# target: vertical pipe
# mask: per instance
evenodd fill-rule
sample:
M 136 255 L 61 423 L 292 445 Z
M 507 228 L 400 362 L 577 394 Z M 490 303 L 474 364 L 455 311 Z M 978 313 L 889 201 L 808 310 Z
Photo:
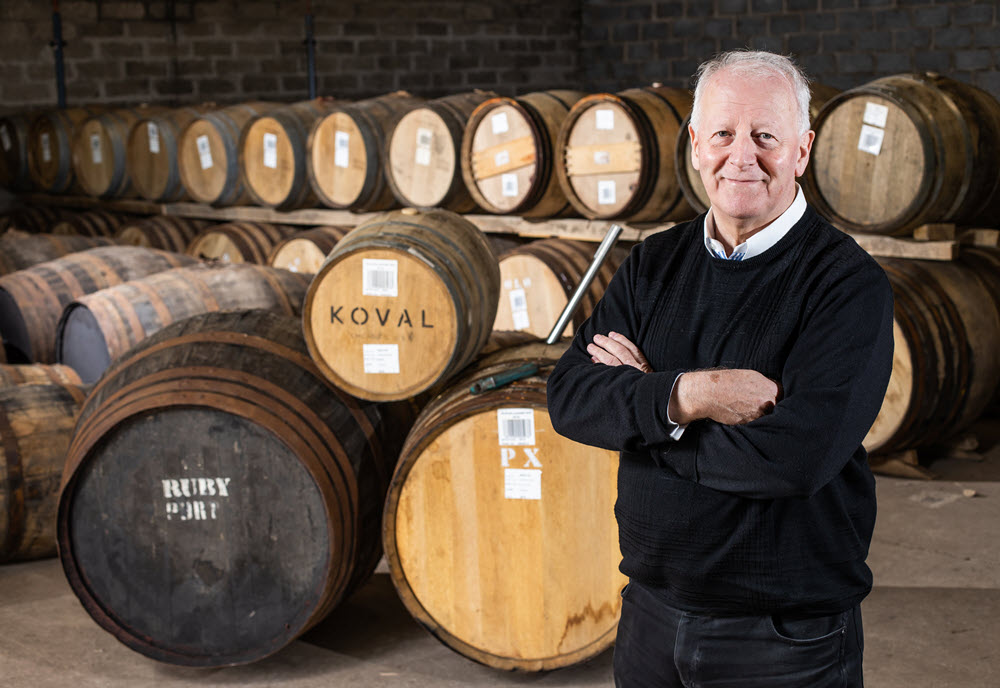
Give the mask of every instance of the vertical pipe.
M 63 57 L 63 47 L 65 44 L 62 39 L 61 20 L 59 9 L 58 0 L 53 0 L 53 13 L 52 17 L 53 29 L 53 39 L 50 43 L 54 51 L 58 107 L 63 110 L 66 106 L 66 100 L 65 77 Z
M 312 12 L 311 1 L 307 5 L 307 12 L 305 16 L 305 23 L 306 37 L 305 42 L 307 50 L 307 63 L 308 77 L 309 99 L 315 99 L 317 96 L 316 81 L 315 56 L 314 19 Z

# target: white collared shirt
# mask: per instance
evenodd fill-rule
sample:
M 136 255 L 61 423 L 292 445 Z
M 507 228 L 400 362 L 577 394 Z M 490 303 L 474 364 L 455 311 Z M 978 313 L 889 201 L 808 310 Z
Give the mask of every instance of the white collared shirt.
M 792 204 L 770 224 L 734 248 L 732 254 L 727 256 L 723 244 L 715 238 L 716 231 L 714 219 L 711 208 L 706 215 L 703 227 L 704 241 L 707 250 L 715 257 L 722 259 L 739 261 L 751 258 L 764 252 L 776 244 L 801 218 L 805 211 L 807 206 L 801 187 L 796 183 L 797 192 Z

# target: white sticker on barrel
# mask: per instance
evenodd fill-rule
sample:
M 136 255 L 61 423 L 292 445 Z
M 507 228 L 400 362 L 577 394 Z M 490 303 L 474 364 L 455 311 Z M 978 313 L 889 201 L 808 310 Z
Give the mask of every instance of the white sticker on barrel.
M 863 123 L 883 128 L 886 126 L 889 109 L 887 106 L 872 102 L 867 102 L 865 108 L 863 119 Z
M 203 170 L 213 167 L 213 161 L 209 142 L 207 134 L 196 137 L 196 145 L 200 160 L 200 165 Z
M 595 151 L 593 157 L 595 164 L 600 165 L 606 165 L 610 163 L 610 153 L 607 151 Z
M 366 296 L 379 296 L 398 297 L 398 261 L 393 259 L 362 259 L 363 282 L 362 287 L 362 294 Z
M 90 135 L 90 141 L 91 155 L 93 164 L 101 164 L 103 160 L 100 135 L 95 133 Z
M 516 197 L 518 194 L 518 184 L 517 175 L 514 173 L 506 173 L 501 175 L 502 193 L 503 197 Z
M 503 408 L 497 410 L 498 430 L 498 445 L 503 446 L 535 446 L 534 410 L 530 408 Z
M 50 138 L 48 133 L 42 133 L 40 139 L 41 146 L 42 150 L 42 158 L 45 163 L 50 162 L 51 160 Z
M 614 111 L 609 109 L 598 109 L 595 114 L 596 120 L 596 129 L 601 130 L 612 130 L 614 127 Z
M 369 374 L 396 374 L 400 373 L 398 344 L 364 344 L 363 350 L 364 373 Z
M 508 150 L 504 149 L 496 154 L 494 158 L 495 166 L 500 167 L 504 166 L 510 163 L 510 155 Z
M 429 166 L 431 163 L 431 148 L 433 140 L 433 132 L 425 128 L 417 128 L 416 140 L 415 163 L 424 166 Z
M 263 136 L 263 163 L 266 168 L 277 169 L 277 136 L 272 133 L 265 133 Z
M 525 290 L 522 287 L 517 289 L 512 289 L 509 294 L 513 325 L 515 332 L 530 328 L 530 319 L 528 314 L 528 310 Z
M 158 154 L 160 151 L 160 140 L 157 123 L 152 122 L 148 122 L 147 125 L 149 152 L 153 154 Z
M 602 180 L 598 182 L 598 204 L 603 205 L 608 205 L 616 203 L 616 186 L 614 180 Z
M 301 257 L 296 257 L 284 268 L 292 272 L 298 272 L 301 265 Z
M 542 471 L 535 469 L 510 469 L 504 469 L 504 499 L 541 500 L 541 481 Z
M 863 124 L 860 135 L 858 145 L 859 150 L 876 156 L 879 155 L 883 142 L 885 133 L 883 129 Z
M 338 130 L 335 133 L 335 146 L 334 163 L 336 167 L 345 168 L 349 167 L 349 153 L 350 133 Z
M 10 151 L 12 147 L 12 142 L 9 134 L 7 129 L 7 125 L 2 126 L 4 127 L 0 127 L 0 140 L 2 140 L 3 149 L 6 151 Z
M 491 117 L 492 131 L 495 135 L 505 133 L 510 130 L 507 116 L 505 112 L 495 114 Z

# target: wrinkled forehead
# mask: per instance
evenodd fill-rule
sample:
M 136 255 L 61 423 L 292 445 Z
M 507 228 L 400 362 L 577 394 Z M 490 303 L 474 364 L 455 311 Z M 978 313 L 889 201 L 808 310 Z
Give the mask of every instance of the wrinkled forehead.
M 701 116 L 706 123 L 730 123 L 741 122 L 756 126 L 760 125 L 797 127 L 797 103 L 792 85 L 784 75 L 778 73 L 741 70 L 737 67 L 731 67 L 713 74 L 705 85 Z

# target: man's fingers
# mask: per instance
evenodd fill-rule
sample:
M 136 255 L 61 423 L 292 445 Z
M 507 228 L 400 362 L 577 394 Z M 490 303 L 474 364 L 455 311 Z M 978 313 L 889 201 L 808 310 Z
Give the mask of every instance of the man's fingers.
M 616 332 L 610 332 L 608 336 L 612 340 L 618 343 L 628 351 L 638 365 L 636 366 L 648 373 L 651 369 L 647 360 L 639 348 L 625 336 Z
M 622 361 L 608 351 L 596 344 L 592 343 L 587 346 L 587 351 L 591 356 L 592 360 L 596 363 L 602 363 L 611 366 L 617 366 L 622 364 Z
M 621 343 L 607 336 L 601 335 L 595 335 L 593 344 L 606 351 L 613 356 L 621 363 L 636 367 L 640 367 L 639 362 L 628 348 Z

